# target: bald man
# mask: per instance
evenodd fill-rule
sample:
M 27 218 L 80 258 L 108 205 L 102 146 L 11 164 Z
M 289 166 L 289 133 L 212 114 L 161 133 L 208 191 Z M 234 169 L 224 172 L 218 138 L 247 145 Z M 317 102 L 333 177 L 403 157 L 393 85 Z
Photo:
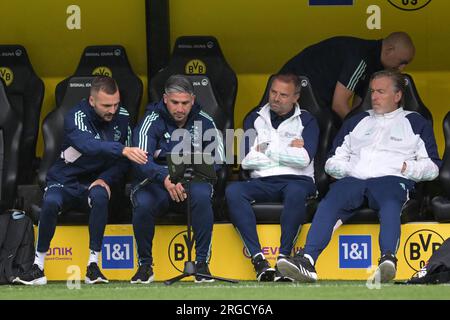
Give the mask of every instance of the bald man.
M 306 48 L 290 60 L 281 68 L 280 72 L 307 76 L 310 80 L 318 103 L 325 108 L 329 108 L 334 112 L 336 121 L 340 127 L 341 120 L 351 111 L 352 107 L 359 105 L 368 87 L 368 81 L 372 73 L 385 69 L 395 69 L 401 71 L 411 62 L 415 54 L 415 48 L 412 40 L 406 32 L 393 32 L 384 39 L 376 40 L 368 40 L 345 36 L 340 36 L 327 39 Z

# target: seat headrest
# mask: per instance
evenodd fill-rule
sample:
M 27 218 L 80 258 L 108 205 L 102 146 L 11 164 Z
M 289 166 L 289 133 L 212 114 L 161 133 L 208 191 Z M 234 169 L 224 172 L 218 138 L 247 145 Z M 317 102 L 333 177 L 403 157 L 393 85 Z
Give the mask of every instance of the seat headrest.
M 90 94 L 91 83 L 94 77 L 70 77 L 65 92 L 65 94 L 62 100 L 61 104 L 58 109 L 60 109 L 64 113 L 66 112 L 76 105 L 83 99 L 87 99 Z
M 149 93 L 150 101 L 155 102 L 159 100 L 164 87 L 165 82 L 172 74 L 199 75 L 207 76 L 212 87 L 213 92 L 218 104 L 225 110 L 231 119 L 230 125 L 233 126 L 233 113 L 237 90 L 237 76 L 227 62 L 222 52 L 219 44 L 216 38 L 212 36 L 184 36 L 177 38 L 171 58 L 167 66 L 152 77 L 149 87 Z
M 115 77 L 114 73 L 119 71 L 121 72 L 128 71 L 132 74 L 132 70 L 124 47 L 119 45 L 106 45 L 102 46 L 89 46 L 85 48 L 82 55 L 76 71 L 75 72 L 76 75 L 103 75 L 113 77 Z
M 37 77 L 34 71 L 25 48 L 20 45 L 0 45 L 0 76 L 5 82 L 8 88 L 8 94 L 21 94 L 25 93 L 28 84 L 31 78 Z
M 177 56 L 186 57 L 214 57 L 222 59 L 225 59 L 222 52 L 219 44 L 216 38 L 212 36 L 181 36 L 176 39 L 175 45 L 173 51 L 173 57 L 179 57 Z

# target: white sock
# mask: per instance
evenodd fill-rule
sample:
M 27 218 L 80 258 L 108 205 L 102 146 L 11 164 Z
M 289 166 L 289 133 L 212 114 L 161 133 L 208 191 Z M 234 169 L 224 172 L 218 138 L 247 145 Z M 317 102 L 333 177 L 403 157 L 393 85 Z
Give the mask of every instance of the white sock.
M 35 253 L 35 257 L 34 264 L 36 264 L 40 269 L 42 272 L 44 269 L 44 265 L 45 259 L 47 252 L 40 252 L 36 251 Z
M 95 263 L 98 264 L 98 260 L 99 254 L 101 252 L 95 252 L 97 251 L 90 250 L 89 260 L 88 263 L 88 267 L 91 263 Z
M 312 265 L 314 266 L 314 261 L 312 257 L 308 254 L 304 254 L 304 257 L 308 258 Z

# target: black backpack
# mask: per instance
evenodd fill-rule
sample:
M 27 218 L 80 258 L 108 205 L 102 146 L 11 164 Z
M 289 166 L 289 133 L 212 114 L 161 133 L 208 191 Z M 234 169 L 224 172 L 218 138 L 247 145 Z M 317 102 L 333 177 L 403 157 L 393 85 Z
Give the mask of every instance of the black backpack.
M 7 210 L 4 214 L 0 214 L 0 284 L 11 284 L 16 276 L 28 270 L 32 265 L 34 261 L 34 230 L 32 220 L 21 210 Z
M 450 282 L 450 238 L 447 238 L 442 244 L 432 255 L 424 267 L 419 271 L 410 279 L 403 283 L 407 284 L 435 284 L 446 283 Z

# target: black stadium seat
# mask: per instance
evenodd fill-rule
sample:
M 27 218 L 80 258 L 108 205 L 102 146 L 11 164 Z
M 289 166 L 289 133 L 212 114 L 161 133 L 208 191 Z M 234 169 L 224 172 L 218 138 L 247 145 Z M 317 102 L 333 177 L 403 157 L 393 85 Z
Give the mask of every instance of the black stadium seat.
M 221 50 L 218 42 L 216 38 L 211 36 L 183 36 L 176 40 L 173 52 L 167 67 L 159 71 L 151 80 L 149 86 L 149 97 L 150 101 L 155 102 L 159 100 L 163 91 L 166 80 L 173 74 L 198 75 L 204 75 L 209 78 L 214 95 L 219 105 L 227 114 L 231 120 L 230 128 L 234 128 L 234 107 L 237 91 L 237 79 L 236 75 L 227 62 Z
M 23 124 L 23 131 L 20 140 L 18 184 L 28 184 L 32 183 L 35 176 L 35 172 L 38 166 L 38 162 L 36 156 L 36 145 L 38 137 L 40 113 L 44 96 L 44 84 L 34 71 L 24 47 L 20 45 L 0 45 L 0 77 L 4 79 L 7 87 L 7 95 L 12 108 L 16 111 L 18 117 Z
M 299 100 L 298 102 L 301 109 L 306 110 L 314 116 L 318 123 L 320 131 L 319 144 L 314 161 L 315 181 L 318 191 L 318 198 L 308 200 L 307 205 L 307 215 L 305 223 L 311 221 L 317 206 L 319 200 L 325 195 L 328 190 L 329 184 L 329 179 L 323 170 L 327 155 L 334 133 L 332 117 L 331 113 L 327 110 L 320 107 L 316 100 L 310 83 L 308 78 L 304 76 L 299 76 L 302 86 Z M 258 203 L 252 204 L 256 219 L 259 224 L 264 224 L 279 223 L 281 214 L 283 207 L 282 203 L 268 203 Z M 268 80 L 264 94 L 260 104 L 249 112 L 247 116 L 254 110 L 263 107 L 268 101 L 269 93 L 273 75 Z M 249 173 L 245 170 L 240 170 L 240 179 L 244 180 L 249 178 Z
M 0 178 L 0 213 L 7 209 L 11 209 L 15 205 L 18 174 L 19 146 L 20 142 L 20 138 L 22 131 L 22 124 L 14 108 L 12 108 L 5 91 L 5 86 L 3 80 L 0 78 Z
M 426 183 L 423 182 L 416 185 L 415 191 L 410 194 L 411 198 L 404 206 L 402 211 L 401 218 L 402 223 L 425 220 L 424 214 L 422 208 L 428 204 L 423 202 L 427 192 Z M 404 109 L 408 111 L 414 111 L 419 113 L 432 123 L 433 121 L 431 113 L 421 100 L 411 75 L 404 74 L 406 83 L 404 98 Z M 379 223 L 377 212 L 378 211 L 368 208 L 367 202 L 358 209 L 356 214 L 344 222 L 348 224 L 371 223 Z M 370 88 L 369 88 L 361 104 L 347 115 L 346 119 L 361 112 L 367 111 L 372 108 L 371 103 L 371 97 Z
M 130 116 L 130 120 L 132 127 L 136 124 L 139 114 L 139 109 L 142 97 L 143 87 L 141 79 L 134 73 L 126 54 L 125 48 L 119 45 L 107 45 L 103 46 L 90 46 L 86 47 L 81 57 L 80 61 L 76 70 L 72 76 L 83 76 L 104 75 L 113 77 L 116 81 L 119 87 L 121 98 L 121 105 L 128 110 Z M 61 105 L 62 100 L 65 95 L 65 91 L 69 77 L 57 85 L 55 96 L 57 105 Z
M 445 117 L 443 121 L 443 128 L 445 139 L 445 149 L 442 164 L 440 171 L 439 177 L 439 181 L 442 187 L 443 195 L 438 196 L 433 198 L 431 204 L 435 220 L 439 222 L 450 222 L 450 112 L 448 112 Z

